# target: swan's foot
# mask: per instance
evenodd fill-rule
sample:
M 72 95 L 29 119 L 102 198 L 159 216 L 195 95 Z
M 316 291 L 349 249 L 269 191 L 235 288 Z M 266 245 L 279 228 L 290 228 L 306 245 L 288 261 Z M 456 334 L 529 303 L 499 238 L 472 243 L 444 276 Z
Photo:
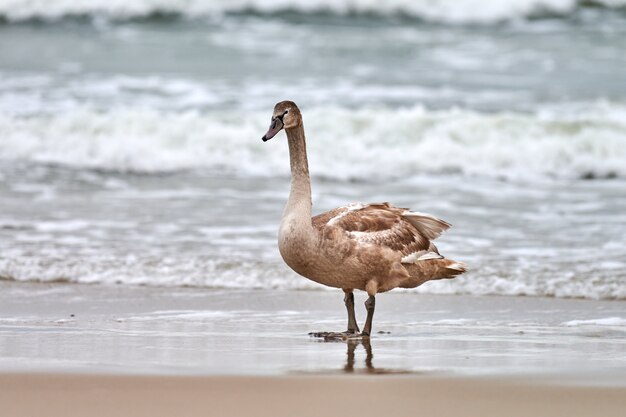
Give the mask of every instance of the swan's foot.
M 317 338 L 321 338 L 325 341 L 337 341 L 356 340 L 360 340 L 364 338 L 369 338 L 369 336 L 362 333 L 346 331 L 344 332 L 310 332 L 309 336 Z
M 375 299 L 372 294 L 365 303 L 367 314 L 366 322 L 362 332 L 361 333 L 357 324 L 354 309 L 354 297 L 352 289 L 344 289 L 345 295 L 344 300 L 348 314 L 348 329 L 344 332 L 312 332 L 308 334 L 312 337 L 321 338 L 325 341 L 336 341 L 359 340 L 369 340 L 372 327 L 372 323 L 375 306 Z M 375 289 L 373 291 L 375 294 Z

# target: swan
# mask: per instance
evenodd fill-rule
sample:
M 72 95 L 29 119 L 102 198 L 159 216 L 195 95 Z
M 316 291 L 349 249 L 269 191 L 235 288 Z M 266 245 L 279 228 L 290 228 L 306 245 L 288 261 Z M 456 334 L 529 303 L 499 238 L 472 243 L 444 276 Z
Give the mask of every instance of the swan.
M 345 293 L 344 300 L 348 315 L 347 332 L 314 333 L 318 336 L 341 335 L 348 337 L 367 337 L 371 336 L 376 294 L 398 288 L 414 288 L 429 280 L 452 278 L 467 271 L 464 264 L 442 256 L 432 242 L 444 231 L 449 228 L 450 224 L 431 215 L 393 206 L 388 203 L 352 203 L 312 217 L 311 187 L 302 115 L 296 104 L 291 101 L 282 101 L 275 105 L 269 129 L 262 139 L 264 143 L 284 129 L 286 133 L 289 150 L 291 173 L 290 193 L 281 219 L 278 236 L 278 247 L 284 262 L 299 275 L 326 286 L 342 289 Z M 365 303 L 367 315 L 361 334 L 355 316 L 353 290 L 367 291 L 368 297 Z

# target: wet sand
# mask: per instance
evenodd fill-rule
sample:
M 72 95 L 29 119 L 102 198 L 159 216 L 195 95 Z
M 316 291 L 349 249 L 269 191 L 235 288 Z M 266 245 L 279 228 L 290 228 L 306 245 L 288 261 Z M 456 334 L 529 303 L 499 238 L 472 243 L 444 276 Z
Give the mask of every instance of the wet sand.
M 215 290 L 207 289 L 0 282 L 0 408 L 2 416 L 131 415 L 273 416 L 354 415 L 513 416 L 544 415 L 557 416 L 622 415 L 626 402 L 626 329 L 624 302 L 516 297 L 435 296 L 400 293 L 380 295 L 371 340 L 328 342 L 308 336 L 309 331 L 342 330 L 346 323 L 341 293 L 329 291 Z M 363 294 L 357 294 L 357 318 L 364 319 Z
M 216 290 L 197 288 L 184 288 L 18 283 L 0 281 L 0 372 L 66 372 L 195 375 L 288 375 L 299 374 L 332 375 L 344 373 L 352 355 L 355 372 L 380 369 L 395 373 L 425 375 L 505 375 L 583 373 L 598 375 L 626 375 L 626 304 L 622 302 L 522 297 L 437 296 L 394 292 L 378 296 L 373 335 L 369 346 L 341 343 L 327 343 L 309 336 L 308 332 L 344 330 L 347 325 L 341 291 Z M 356 295 L 357 318 L 362 324 L 365 314 L 363 293 Z
M 370 378 L 366 377 L 164 377 L 136 376 L 4 374 L 0 376 L 0 406 L 4 415 L 26 417 L 46 415 L 52 417 L 73 415 L 90 416 L 131 415 L 135 417 L 148 416 L 252 416 L 256 417 L 345 415 L 362 417 L 391 415 L 470 416 L 571 416 L 622 416 L 626 405 L 626 388 L 567 386 L 559 383 L 543 384 L 528 380 L 477 378 L 393 377 Z

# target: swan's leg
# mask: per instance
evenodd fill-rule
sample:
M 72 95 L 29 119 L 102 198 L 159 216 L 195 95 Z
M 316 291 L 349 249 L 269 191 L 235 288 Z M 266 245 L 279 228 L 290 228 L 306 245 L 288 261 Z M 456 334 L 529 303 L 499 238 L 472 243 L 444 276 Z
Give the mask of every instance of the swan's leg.
M 365 305 L 367 312 L 367 316 L 366 320 L 362 334 L 364 336 L 370 336 L 371 334 L 372 323 L 375 307 L 375 299 L 374 295 L 370 295 L 368 299 L 366 300 Z
M 348 315 L 348 321 L 347 334 L 359 334 L 359 328 L 356 319 L 354 305 L 354 295 L 352 290 L 345 290 L 345 295 L 344 300 Z
M 347 331 L 343 332 L 313 332 L 309 333 L 310 336 L 323 338 L 327 341 L 347 340 L 353 338 L 358 338 L 362 335 L 359 332 L 359 328 L 356 319 L 354 305 L 354 295 L 351 289 L 344 289 L 345 295 L 344 300 L 348 315 L 348 324 Z

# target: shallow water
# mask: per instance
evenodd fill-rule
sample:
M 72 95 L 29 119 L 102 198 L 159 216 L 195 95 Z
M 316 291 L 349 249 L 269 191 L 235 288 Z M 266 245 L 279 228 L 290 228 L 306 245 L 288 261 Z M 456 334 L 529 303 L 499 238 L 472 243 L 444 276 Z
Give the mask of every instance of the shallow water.
M 621 302 L 532 298 L 440 296 L 401 294 L 379 295 L 374 328 L 375 333 L 370 342 L 324 342 L 306 334 L 312 331 L 345 329 L 346 321 L 341 292 L 271 291 L 141 288 L 126 288 L 119 286 L 92 286 L 2 283 L 0 310 L 0 371 L 93 371 L 119 373 L 272 375 L 290 373 L 329 373 L 493 375 L 550 374 L 573 373 L 602 375 L 600 379 L 620 375 L 622 385 L 626 368 L 626 316 Z M 357 316 L 361 323 L 364 318 L 363 297 L 357 294 Z

